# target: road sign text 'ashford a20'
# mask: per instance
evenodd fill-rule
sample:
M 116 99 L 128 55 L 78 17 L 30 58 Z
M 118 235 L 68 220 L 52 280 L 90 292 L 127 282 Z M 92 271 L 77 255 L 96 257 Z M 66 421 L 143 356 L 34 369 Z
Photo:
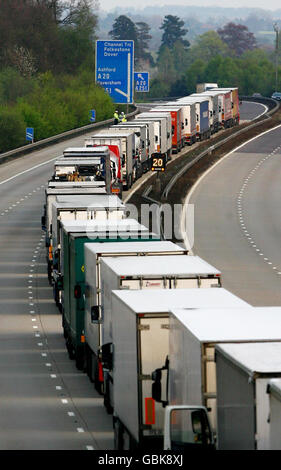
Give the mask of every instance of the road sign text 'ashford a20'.
M 128 40 L 110 40 L 106 41 L 102 40 L 98 40 L 96 43 L 96 83 L 102 86 L 105 90 L 116 103 L 120 104 L 124 103 L 128 104 L 133 102 L 133 82 L 134 50 L 134 41 Z

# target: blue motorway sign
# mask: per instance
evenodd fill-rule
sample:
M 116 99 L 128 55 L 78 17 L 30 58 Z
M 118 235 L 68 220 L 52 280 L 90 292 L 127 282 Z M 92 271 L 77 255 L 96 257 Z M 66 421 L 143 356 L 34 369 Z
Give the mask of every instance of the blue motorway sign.
M 90 110 L 90 122 L 95 122 L 96 120 L 96 111 L 94 110 Z
M 98 40 L 96 43 L 96 83 L 100 84 L 116 103 L 120 104 L 133 102 L 133 78 L 134 56 L 134 41 L 130 40 Z
M 28 141 L 32 141 L 33 143 L 34 137 L 34 128 L 26 128 L 26 140 Z
M 149 92 L 149 73 L 147 72 L 135 72 L 134 75 L 135 92 Z

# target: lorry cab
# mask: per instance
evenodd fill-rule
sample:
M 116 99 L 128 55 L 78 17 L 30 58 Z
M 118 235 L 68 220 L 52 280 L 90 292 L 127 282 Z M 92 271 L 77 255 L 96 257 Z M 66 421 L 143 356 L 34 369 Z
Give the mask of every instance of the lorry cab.
M 215 450 L 215 442 L 208 417 L 207 410 L 204 406 L 194 406 L 180 405 L 174 406 L 170 405 L 165 408 L 164 433 L 164 450 L 169 450 L 182 453 L 186 450 L 201 449 Z

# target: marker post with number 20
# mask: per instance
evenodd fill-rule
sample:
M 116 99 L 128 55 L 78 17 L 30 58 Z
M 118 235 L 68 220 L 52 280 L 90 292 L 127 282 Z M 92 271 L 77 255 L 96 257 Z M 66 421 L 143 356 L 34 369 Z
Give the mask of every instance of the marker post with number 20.
M 161 172 L 165 171 L 166 163 L 165 159 L 162 156 L 152 157 L 152 164 L 151 169 L 152 171 Z

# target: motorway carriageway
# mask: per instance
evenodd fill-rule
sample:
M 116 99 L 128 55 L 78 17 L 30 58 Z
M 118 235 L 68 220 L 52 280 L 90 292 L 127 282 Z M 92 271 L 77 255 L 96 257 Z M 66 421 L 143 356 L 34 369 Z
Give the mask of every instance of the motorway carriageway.
M 87 376 L 76 369 L 74 361 L 70 360 L 66 351 L 61 324 L 61 316 L 52 299 L 52 291 L 48 283 L 46 271 L 44 234 L 41 229 L 41 217 L 43 209 L 45 186 L 53 171 L 53 160 L 60 156 L 66 147 L 83 145 L 85 135 L 63 142 L 1 165 L 0 188 L 0 386 L 0 450 L 82 450 L 113 449 L 112 417 L 107 414 L 103 406 L 103 400 L 95 391 Z M 263 113 L 263 106 L 252 103 L 244 103 L 242 107 L 244 120 L 249 115 Z M 252 162 L 261 158 L 261 154 L 255 157 L 250 153 L 244 156 L 250 171 Z M 225 187 L 228 193 L 236 184 L 232 171 L 231 186 Z M 198 248 L 204 244 L 199 229 Z M 247 242 L 239 231 L 241 244 Z M 242 181 L 238 174 L 237 184 L 240 189 Z M 199 254 L 204 258 L 209 259 L 206 252 Z M 271 260 L 271 252 L 263 250 Z M 221 260 L 213 260 L 216 265 Z M 275 222 L 279 224 L 278 216 Z M 239 238 L 235 243 L 239 245 Z
M 246 301 L 255 306 L 281 306 L 281 183 L 281 126 L 265 133 L 238 148 L 223 159 L 213 167 L 196 183 L 188 197 L 189 203 L 194 205 L 195 221 L 194 233 L 195 241 L 193 253 L 198 255 L 221 270 L 223 286 Z

